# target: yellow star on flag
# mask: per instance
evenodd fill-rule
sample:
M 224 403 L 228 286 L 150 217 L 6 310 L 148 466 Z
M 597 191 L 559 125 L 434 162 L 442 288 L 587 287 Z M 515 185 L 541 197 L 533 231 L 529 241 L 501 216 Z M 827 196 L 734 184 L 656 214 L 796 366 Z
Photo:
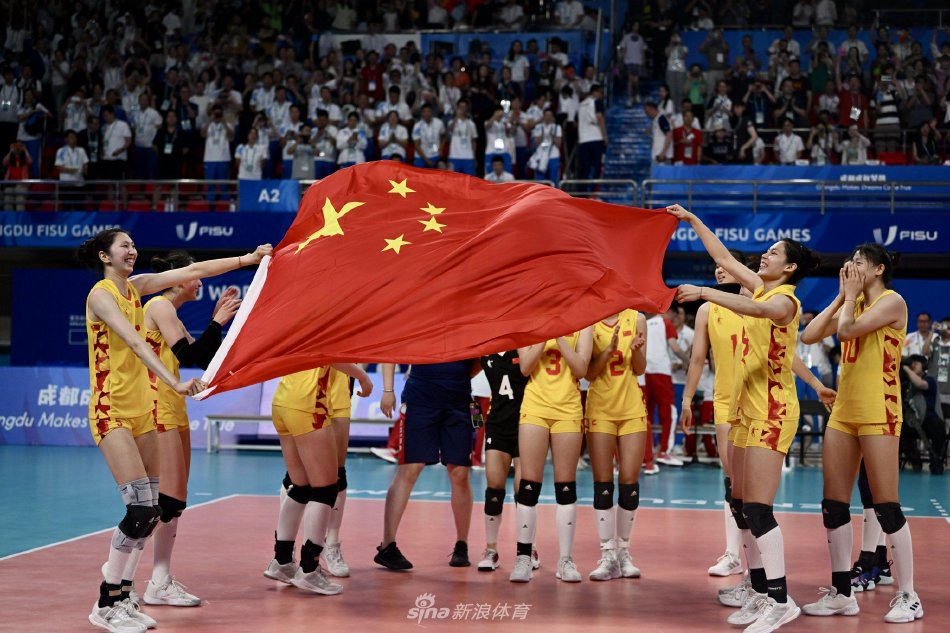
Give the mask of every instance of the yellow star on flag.
M 380 252 L 384 252 L 390 250 L 394 251 L 398 255 L 402 246 L 412 243 L 404 240 L 404 234 L 402 234 L 394 239 L 390 239 L 384 238 L 387 244 L 387 246 Z
M 400 195 L 404 198 L 406 198 L 407 193 L 413 193 L 416 191 L 408 187 L 407 182 L 408 179 L 404 179 L 400 182 L 396 182 L 392 180 L 388 180 L 392 186 L 392 189 L 387 193 L 395 193 Z
M 428 220 L 417 220 L 425 227 L 424 232 L 430 231 L 430 230 L 442 233 L 442 228 L 447 226 L 438 222 L 435 215 Z
M 441 214 L 446 208 L 439 208 L 434 206 L 431 202 L 427 202 L 427 207 L 419 209 L 422 211 L 428 213 L 433 216 Z
M 296 252 L 298 252 L 307 246 L 311 242 L 319 238 L 324 237 L 340 235 L 345 235 L 340 225 L 340 219 L 354 209 L 365 204 L 364 202 L 346 202 L 338 212 L 327 196 L 322 211 L 324 219 L 324 226 L 318 231 L 312 234 L 303 242 L 298 247 Z

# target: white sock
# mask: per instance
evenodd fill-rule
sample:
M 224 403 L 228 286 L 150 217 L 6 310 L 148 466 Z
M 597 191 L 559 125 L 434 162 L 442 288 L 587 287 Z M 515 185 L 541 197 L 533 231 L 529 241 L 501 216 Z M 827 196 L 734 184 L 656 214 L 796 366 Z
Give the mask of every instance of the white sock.
M 177 533 L 177 527 L 179 518 L 176 517 L 167 523 L 159 523 L 154 534 L 153 553 L 153 560 L 152 581 L 156 584 L 161 584 L 170 574 L 170 563 Z
M 122 579 L 134 581 L 136 571 L 144 551 L 144 540 L 141 548 L 134 548 L 127 560 L 122 575 Z
M 831 563 L 832 572 L 848 572 L 851 568 L 851 559 L 853 544 L 853 530 L 850 522 L 835 529 L 826 529 L 827 533 Z
M 749 529 L 741 529 L 740 532 L 743 549 L 745 553 L 747 569 L 762 569 L 763 565 L 761 556 L 757 541 Z
M 724 522 L 726 541 L 726 551 L 739 559 L 741 537 L 741 531 L 738 526 L 728 504 L 724 504 Z
M 760 537 L 756 538 L 756 540 L 767 579 L 773 580 L 785 577 L 784 542 L 782 533 L 780 527 L 776 527 Z
M 614 538 L 616 531 L 615 506 L 608 509 L 595 509 L 595 517 L 597 525 L 597 531 L 601 544 Z
M 575 502 L 571 504 L 557 505 L 556 512 L 556 523 L 559 543 L 560 557 L 571 557 L 576 527 L 576 522 L 577 506 Z
M 870 552 L 875 552 L 877 546 L 884 538 L 884 533 L 877 518 L 873 508 L 863 510 L 862 538 L 861 551 Z
M 910 593 L 914 593 L 914 575 L 913 546 L 909 523 L 905 523 L 898 531 L 888 536 L 893 564 L 897 579 L 899 590 Z
M 346 501 L 346 489 L 338 492 L 335 504 L 333 507 L 330 518 L 329 525 L 326 536 L 326 545 L 332 545 L 339 543 L 339 533 L 343 518 Z
M 622 543 L 629 543 L 630 537 L 635 520 L 636 514 L 636 510 L 628 510 L 616 505 L 616 537 Z M 624 549 L 627 546 L 623 545 Z
M 130 553 L 125 552 L 110 545 L 108 559 L 103 571 L 104 579 L 106 583 L 116 585 L 120 584 L 123 579 L 123 575 Z M 121 539 L 124 536 L 117 526 L 113 534 L 113 541 Z
M 516 510 L 516 515 L 518 523 L 517 532 L 517 542 L 533 544 L 536 532 L 537 512 L 536 506 L 527 506 L 519 503 Z
M 294 541 L 308 504 L 299 503 L 288 496 L 284 496 L 280 506 L 276 533 L 278 541 Z
M 304 532 L 306 539 L 317 545 L 322 547 L 325 543 L 325 539 L 330 518 L 332 511 L 332 506 L 314 501 L 310 501 L 306 506 L 304 516 Z
M 486 513 L 485 518 L 486 544 L 497 544 L 499 530 L 500 530 L 502 518 L 502 514 L 495 516 L 487 515 Z
M 880 534 L 877 545 L 880 547 L 881 546 L 885 546 L 886 544 L 886 533 L 881 529 Z

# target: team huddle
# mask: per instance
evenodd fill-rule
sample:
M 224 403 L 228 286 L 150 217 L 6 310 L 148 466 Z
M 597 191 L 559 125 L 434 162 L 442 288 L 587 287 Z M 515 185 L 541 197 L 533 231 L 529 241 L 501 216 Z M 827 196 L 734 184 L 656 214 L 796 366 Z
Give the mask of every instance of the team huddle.
M 701 303 L 684 396 L 683 426 L 692 425 L 691 403 L 704 375 L 712 374 L 714 421 L 725 478 L 727 574 L 740 573 L 739 543 L 749 572 L 738 585 L 718 591 L 718 602 L 736 609 L 727 620 L 751 633 L 769 633 L 805 613 L 812 616 L 858 615 L 856 592 L 895 582 L 899 589 L 884 620 L 909 623 L 924 616 L 914 585 L 911 533 L 898 501 L 898 442 L 902 419 L 898 371 L 908 312 L 902 297 L 888 288 L 895 265 L 886 250 L 875 243 L 858 246 L 840 269 L 839 295 L 800 334 L 804 343 L 836 334 L 844 345 L 838 393 L 823 386 L 796 355 L 801 310 L 794 286 L 820 263 L 804 245 L 788 238 L 772 244 L 753 271 L 693 214 L 674 204 L 667 211 L 691 225 L 716 263 L 716 287 L 679 286 L 677 300 Z M 485 549 L 477 570 L 495 572 L 504 559 L 498 541 L 510 468 L 514 465 L 517 536 L 509 581 L 527 583 L 542 564 L 535 545 L 537 510 L 548 452 L 552 452 L 558 545 L 557 579 L 574 584 L 583 578 L 572 555 L 577 519 L 576 471 L 585 439 L 591 460 L 595 517 L 601 557 L 588 579 L 596 581 L 641 577 L 629 547 L 640 495 L 639 476 L 653 429 L 638 379 L 646 370 L 646 314 L 627 309 L 581 330 L 545 342 L 468 361 L 413 366 L 402 395 L 399 465 L 387 495 L 382 539 L 373 560 L 394 571 L 413 568 L 396 544 L 396 533 L 415 481 L 426 464 L 445 463 L 452 486 L 452 509 L 458 535 L 449 565 L 470 566 L 467 547 L 472 501 L 470 481 L 473 418 L 470 378 L 483 370 L 493 392 L 486 427 Z M 198 262 L 180 252 L 152 261 L 157 273 L 131 276 L 137 253 L 128 232 L 109 228 L 83 244 L 78 256 L 104 275 L 88 295 L 86 310 L 91 386 L 90 427 L 117 483 L 127 511 L 113 533 L 99 594 L 88 621 L 107 631 L 138 633 L 157 625 L 138 605 L 198 606 L 202 602 L 173 578 L 170 568 L 177 523 L 186 505 L 190 446 L 185 397 L 205 388 L 199 380 L 180 381 L 179 365 L 207 367 L 221 342 L 221 330 L 241 304 L 232 292 L 220 298 L 206 332 L 194 340 L 177 317 L 177 308 L 194 298 L 203 278 L 260 262 L 272 249 L 264 244 L 248 255 Z M 284 376 L 274 395 L 272 411 L 286 465 L 272 559 L 264 575 L 319 595 L 339 594 L 344 586 L 331 579 L 350 576 L 339 539 L 347 489 L 346 467 L 352 381 L 359 382 L 358 396 L 369 396 L 374 386 L 361 366 L 341 363 Z M 800 415 L 795 375 L 812 387 L 832 412 L 824 439 L 822 519 L 828 534 L 832 584 L 819 601 L 799 607 L 788 593 L 782 532 L 772 510 L 784 460 L 796 433 Z M 866 513 L 861 559 L 853 566 L 849 500 L 860 468 Z M 132 583 L 146 540 L 155 534 L 153 575 L 140 598 Z M 382 411 L 391 418 L 396 412 L 393 365 L 383 365 Z M 584 378 L 590 383 L 584 400 L 578 383 Z M 302 523 L 304 540 L 298 551 L 295 542 Z M 157 294 L 143 306 L 141 296 Z

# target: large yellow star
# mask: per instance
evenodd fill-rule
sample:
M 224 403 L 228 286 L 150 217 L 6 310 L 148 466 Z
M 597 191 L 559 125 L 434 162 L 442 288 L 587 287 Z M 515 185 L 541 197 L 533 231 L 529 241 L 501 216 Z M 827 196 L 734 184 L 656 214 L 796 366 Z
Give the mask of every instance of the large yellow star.
M 428 220 L 417 220 L 425 227 L 424 232 L 430 231 L 430 230 L 442 233 L 442 228 L 447 226 L 438 222 L 435 215 Z
M 413 193 L 416 191 L 408 187 L 407 182 L 408 179 L 404 179 L 400 182 L 396 182 L 392 180 L 388 180 L 392 186 L 392 189 L 387 193 L 395 193 L 400 195 L 404 198 L 406 198 L 407 193 Z
M 434 206 L 431 202 L 427 202 L 427 207 L 419 209 L 422 211 L 428 213 L 433 216 L 441 214 L 446 208 L 439 208 Z
M 398 255 L 402 246 L 412 243 L 404 240 L 404 234 L 402 234 L 394 239 L 390 239 L 384 238 L 387 244 L 387 246 L 380 252 L 384 252 L 390 250 L 394 251 Z
M 324 219 L 324 226 L 318 231 L 312 234 L 303 242 L 299 245 L 296 252 L 299 252 L 311 242 L 319 238 L 344 234 L 339 222 L 341 218 L 354 209 L 365 204 L 364 202 L 346 202 L 338 213 L 334 206 L 327 196 L 322 211 Z

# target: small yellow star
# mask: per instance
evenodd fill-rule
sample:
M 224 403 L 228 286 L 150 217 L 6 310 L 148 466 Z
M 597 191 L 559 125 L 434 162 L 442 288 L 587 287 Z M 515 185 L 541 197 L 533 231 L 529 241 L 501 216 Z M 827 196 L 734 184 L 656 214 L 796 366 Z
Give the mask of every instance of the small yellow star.
M 405 199 L 407 193 L 413 193 L 416 191 L 408 187 L 407 182 L 408 179 L 404 179 L 398 183 L 392 180 L 389 181 L 393 188 L 387 193 L 395 193 L 400 195 Z
M 427 207 L 419 209 L 422 211 L 428 213 L 433 216 L 441 214 L 446 208 L 439 208 L 434 206 L 431 202 L 427 202 Z
M 390 239 L 384 238 L 387 244 L 387 246 L 380 252 L 384 252 L 390 250 L 394 251 L 398 255 L 402 246 L 412 243 L 404 240 L 404 234 L 402 234 L 394 239 Z
M 430 230 L 442 233 L 442 228 L 447 226 L 438 222 L 435 215 L 428 220 L 417 220 L 425 227 L 424 232 L 430 231 Z

